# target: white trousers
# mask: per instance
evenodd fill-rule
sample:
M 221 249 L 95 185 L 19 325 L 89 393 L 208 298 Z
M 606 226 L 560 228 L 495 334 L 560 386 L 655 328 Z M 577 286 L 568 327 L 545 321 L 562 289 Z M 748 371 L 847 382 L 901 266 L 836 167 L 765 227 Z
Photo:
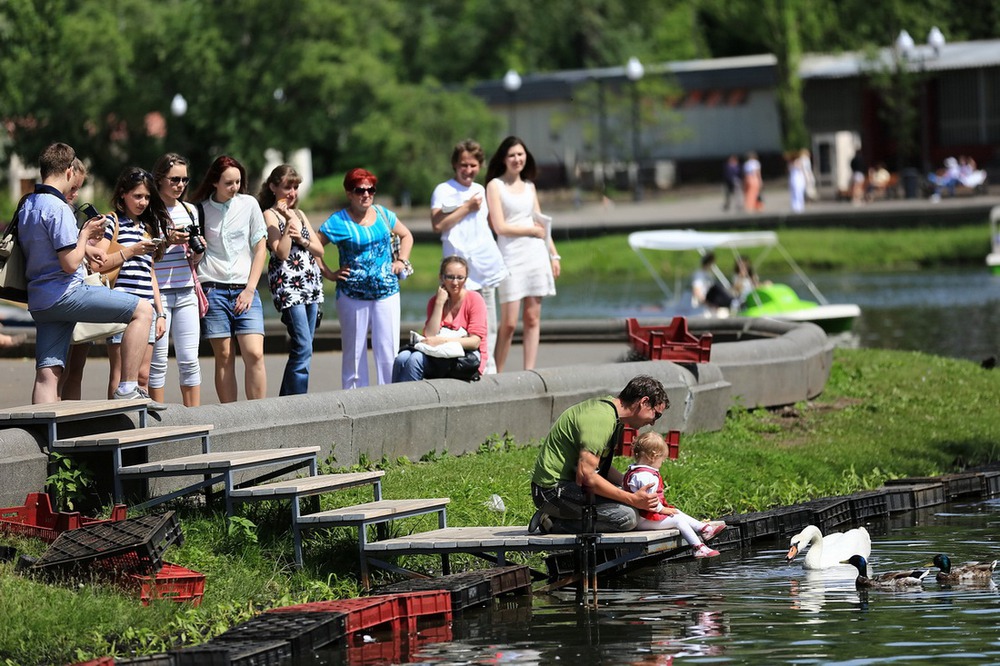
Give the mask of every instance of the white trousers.
M 377 384 L 391 384 L 393 364 L 399 349 L 400 335 L 400 296 L 398 292 L 381 300 L 357 300 L 343 295 L 337 296 L 336 303 L 342 338 L 342 386 L 344 390 L 369 386 L 367 343 L 369 327 L 371 331 L 371 344 L 375 363 Z
M 149 387 L 154 388 L 164 388 L 168 364 L 168 352 L 169 342 L 172 337 L 180 378 L 180 385 L 185 387 L 200 386 L 201 380 L 199 355 L 200 333 L 200 321 L 197 298 L 193 288 L 165 290 L 161 292 L 161 302 L 166 315 L 166 332 L 154 345 L 149 376 Z
M 643 530 L 676 529 L 680 532 L 682 536 L 693 548 L 703 543 L 699 535 L 707 524 L 679 511 L 672 516 L 667 517 L 663 520 L 650 520 L 640 516 L 636 529 Z
M 487 318 L 487 363 L 485 369 L 485 374 L 496 374 L 496 365 L 494 356 L 496 346 L 498 327 L 498 321 L 496 295 L 497 288 L 483 286 L 479 292 L 483 298 L 486 306 Z

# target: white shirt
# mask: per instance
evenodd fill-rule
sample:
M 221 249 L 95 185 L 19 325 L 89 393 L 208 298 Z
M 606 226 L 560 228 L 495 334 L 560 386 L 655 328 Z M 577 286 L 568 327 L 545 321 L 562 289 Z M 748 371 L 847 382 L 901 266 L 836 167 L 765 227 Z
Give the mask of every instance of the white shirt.
M 461 205 L 478 194 L 483 200 L 478 211 L 469 214 L 442 234 L 443 256 L 457 255 L 465 259 L 469 265 L 469 274 L 466 287 L 471 290 L 478 290 L 484 287 L 495 287 L 509 274 L 500 251 L 489 227 L 485 188 L 479 184 L 474 182 L 467 188 L 453 179 L 438 185 L 432 194 L 431 209 L 450 209 Z
M 239 194 L 224 204 L 219 204 L 210 198 L 203 202 L 206 251 L 198 267 L 198 274 L 202 281 L 229 284 L 246 284 L 249 276 L 256 244 L 266 237 L 266 226 L 262 212 L 256 199 L 246 194 Z

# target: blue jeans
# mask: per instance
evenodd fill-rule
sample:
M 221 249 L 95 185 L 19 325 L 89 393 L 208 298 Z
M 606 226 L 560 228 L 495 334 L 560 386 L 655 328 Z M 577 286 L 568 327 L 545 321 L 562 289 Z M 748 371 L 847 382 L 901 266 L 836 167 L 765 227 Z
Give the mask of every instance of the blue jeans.
M 392 383 L 415 381 L 419 381 L 423 379 L 425 374 L 425 364 L 427 357 L 421 352 L 403 348 L 397 356 L 394 361 L 392 373 Z
M 290 336 L 289 355 L 285 368 L 279 396 L 303 394 L 308 392 L 309 375 L 317 317 L 320 303 L 294 305 L 281 311 L 281 320 L 285 325 Z

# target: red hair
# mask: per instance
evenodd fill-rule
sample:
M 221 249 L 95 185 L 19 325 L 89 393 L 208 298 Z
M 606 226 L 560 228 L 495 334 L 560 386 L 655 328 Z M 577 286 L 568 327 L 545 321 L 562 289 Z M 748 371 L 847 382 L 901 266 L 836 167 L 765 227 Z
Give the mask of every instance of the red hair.
M 247 194 L 247 182 L 246 171 L 243 165 L 235 159 L 227 155 L 223 155 L 215 159 L 211 166 L 210 166 L 198 188 L 193 192 L 189 200 L 193 202 L 200 202 L 210 197 L 221 177 L 223 172 L 230 168 L 235 168 L 240 172 L 241 178 L 239 194 Z
M 345 191 L 350 191 L 361 182 L 366 180 L 371 182 L 372 187 L 376 185 L 378 181 L 377 177 L 372 173 L 362 168 L 355 168 L 347 172 L 344 179 L 344 185 Z

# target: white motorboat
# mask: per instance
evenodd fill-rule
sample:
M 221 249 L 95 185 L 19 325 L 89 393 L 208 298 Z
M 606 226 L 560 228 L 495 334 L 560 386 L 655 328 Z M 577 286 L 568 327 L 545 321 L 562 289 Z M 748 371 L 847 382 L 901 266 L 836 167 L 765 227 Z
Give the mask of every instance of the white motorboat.
M 1000 206 L 996 206 L 991 209 L 990 222 L 991 253 L 986 256 L 986 263 L 993 275 L 1000 275 Z
M 666 307 L 673 314 L 720 316 L 767 317 L 787 321 L 816 323 L 828 333 L 848 332 L 861 311 L 857 304 L 831 304 L 780 244 L 776 233 L 769 231 L 737 232 L 703 232 L 691 230 L 660 230 L 631 233 L 628 238 L 629 245 L 638 255 L 667 299 Z M 652 251 L 695 252 L 702 256 L 710 252 L 731 251 L 735 259 L 742 256 L 751 260 L 754 265 L 759 265 L 772 249 L 777 251 L 800 281 L 802 285 L 816 300 L 804 300 L 787 284 L 770 283 L 758 285 L 731 308 L 694 309 L 681 286 L 682 274 L 676 273 L 674 289 L 669 286 L 645 254 Z M 717 282 L 731 291 L 733 287 L 725 274 L 716 265 L 713 270 Z M 751 258 L 746 251 L 754 249 L 761 250 Z

